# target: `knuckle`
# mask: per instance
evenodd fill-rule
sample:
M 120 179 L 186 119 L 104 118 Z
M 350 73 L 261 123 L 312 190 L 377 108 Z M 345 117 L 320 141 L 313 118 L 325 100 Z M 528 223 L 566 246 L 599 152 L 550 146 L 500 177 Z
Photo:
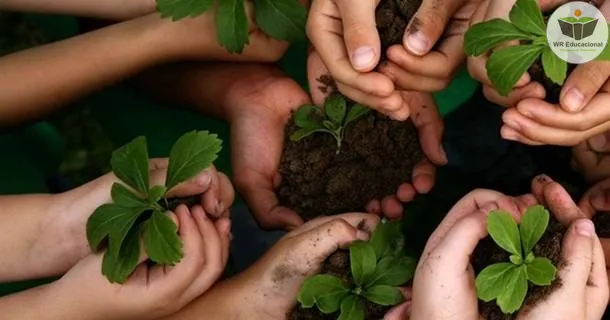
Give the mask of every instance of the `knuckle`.
M 337 236 L 341 238 L 353 238 L 355 235 L 355 231 L 353 227 L 347 222 L 344 220 L 340 218 L 339 218 L 329 222 L 329 229 L 333 235 Z
M 423 22 L 423 24 L 428 26 L 429 30 L 437 33 L 441 33 L 443 28 L 446 24 L 447 16 L 444 11 L 439 8 L 435 9 L 428 10 L 423 14 L 418 16 L 418 19 Z

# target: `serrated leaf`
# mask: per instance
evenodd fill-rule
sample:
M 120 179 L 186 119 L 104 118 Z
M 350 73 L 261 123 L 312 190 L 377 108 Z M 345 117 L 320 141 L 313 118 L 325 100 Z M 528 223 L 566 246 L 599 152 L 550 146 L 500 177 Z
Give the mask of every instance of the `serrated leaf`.
M 167 189 L 165 186 L 154 186 L 149 192 L 149 198 L 151 203 L 157 203 L 164 196 L 165 196 Z
M 466 54 L 470 56 L 479 56 L 496 47 L 506 42 L 513 40 L 525 40 L 530 38 L 530 35 L 520 30 L 508 21 L 499 18 L 495 18 L 488 21 L 472 25 L 467 31 L 464 36 L 464 49 Z
M 336 311 L 339 309 L 341 301 L 350 294 L 350 289 L 340 278 L 325 274 L 321 274 L 309 278 L 305 280 L 298 295 L 297 300 L 304 308 L 311 308 L 315 303 L 321 312 L 328 314 Z
M 188 17 L 195 17 L 200 15 L 209 9 L 210 9 L 214 1 L 212 0 L 156 0 L 157 6 L 156 8 L 163 18 L 171 18 L 175 21 Z
M 112 186 L 111 191 L 111 196 L 113 203 L 122 207 L 139 207 L 146 206 L 146 204 L 142 198 L 141 198 L 126 187 L 123 184 L 115 182 Z
M 331 134 L 333 133 L 327 129 L 322 127 L 323 128 L 302 128 L 297 130 L 293 133 L 290 136 L 290 140 L 293 141 L 298 141 L 311 135 L 314 133 L 319 132 L 325 132 Z
M 333 94 L 326 99 L 324 106 L 324 111 L 327 117 L 335 126 L 340 127 L 343 125 L 343 121 L 346 115 L 346 101 L 342 94 Z
M 222 0 L 218 2 L 217 11 L 215 17 L 215 23 L 218 42 L 230 53 L 236 53 L 241 54 L 248 43 L 249 45 L 248 21 L 243 0 Z
M 348 295 L 350 296 L 345 297 L 341 303 L 341 307 L 340 308 L 341 312 L 338 320 L 364 320 L 364 308 L 361 301 L 357 296 L 353 295 Z
M 312 105 L 303 105 L 295 112 L 294 117 L 294 122 L 298 127 L 303 128 L 316 128 L 320 127 L 320 123 L 319 123 L 318 119 L 314 118 L 316 116 L 321 116 L 322 114 L 321 110 L 319 107 Z
M 511 314 L 520 309 L 527 293 L 527 281 L 525 269 L 524 265 L 511 269 L 507 275 L 507 280 L 506 285 L 503 289 L 501 294 L 498 297 L 496 301 L 502 312 L 506 314 Z
M 111 158 L 111 166 L 114 174 L 122 181 L 142 194 L 147 195 L 149 184 L 148 154 L 147 149 L 146 138 L 142 137 L 138 137 L 129 143 L 121 147 L 113 152 Z
M 517 46 L 511 46 L 499 49 L 493 52 L 486 63 L 486 67 L 489 78 L 499 93 L 503 96 L 507 96 L 519 79 L 529 68 L 539 56 L 542 53 L 543 47 L 531 45 L 521 45 Z
M 550 216 L 548 211 L 541 205 L 536 205 L 528 208 L 522 218 L 519 226 L 520 234 L 523 250 L 525 256 L 531 252 L 546 230 L 548 225 Z
M 567 74 L 567 62 L 561 59 L 549 48 L 545 48 L 542 54 L 542 64 L 544 71 L 548 78 L 558 85 L 563 85 L 565 79 Z
M 527 279 L 536 285 L 540 286 L 544 286 L 549 285 L 555 280 L 556 274 L 557 269 L 549 259 L 540 257 L 536 257 L 529 263 L 526 266 Z
M 140 254 L 140 240 L 139 242 L 141 228 L 138 224 L 128 232 L 122 245 L 119 252 L 112 254 L 109 252 L 105 252 L 102 263 L 102 274 L 106 276 L 111 283 L 124 283 L 137 267 Z
M 413 257 L 403 257 L 399 258 L 393 257 L 384 257 L 378 262 L 374 273 L 371 277 L 366 286 L 382 285 L 399 286 L 404 284 L 410 280 L 414 274 L 417 262 Z
M 108 236 L 108 252 L 112 254 L 117 254 L 124 242 L 127 235 L 133 227 L 137 219 L 149 208 L 144 207 L 140 208 L 122 208 L 126 212 L 115 219 Z
M 191 131 L 179 138 L 171 149 L 166 181 L 166 186 L 168 191 L 178 184 L 191 178 L 210 166 L 216 160 L 218 152 L 222 149 L 221 145 L 222 141 L 218 139 L 216 134 L 211 134 L 207 131 Z
M 146 252 L 150 260 L 160 264 L 173 265 L 179 262 L 182 258 L 182 243 L 180 238 L 177 233 L 177 226 L 164 212 L 154 211 L 151 217 L 144 223 L 143 237 L 143 241 Z
M 535 0 L 517 0 L 510 11 L 509 16 L 510 21 L 518 28 L 523 31 L 532 33 L 537 35 L 546 36 L 546 26 L 544 22 L 540 8 Z
M 477 276 L 475 280 L 475 285 L 478 298 L 486 302 L 496 299 L 506 288 L 506 284 L 508 280 L 507 276 L 512 269 L 517 267 L 510 263 L 497 263 L 488 266 L 481 271 Z
M 398 245 L 397 241 L 401 240 L 404 237 L 401 231 L 401 225 L 400 221 L 387 221 L 385 222 L 380 222 L 376 227 L 371 236 L 369 243 L 373 248 L 375 252 L 376 256 L 378 260 L 385 256 L 393 254 L 396 249 Z
M 369 244 L 361 241 L 357 241 L 350 245 L 349 249 L 351 270 L 355 283 L 360 286 L 364 285 L 368 279 L 372 276 L 375 271 L 376 263 L 376 258 L 374 248 Z
M 305 39 L 305 28 L 307 17 L 307 9 L 297 0 L 254 0 L 255 21 L 262 31 L 273 38 L 289 42 L 297 42 Z
M 143 207 L 134 207 L 128 208 L 113 204 L 104 204 L 96 209 L 92 215 L 88 219 L 86 228 L 87 232 L 87 238 L 90 246 L 93 251 L 97 251 L 102 241 L 113 232 L 116 233 L 124 230 L 123 238 L 139 214 L 147 208 Z M 119 240 L 115 234 L 115 241 L 119 241 Z M 120 239 L 120 243 L 124 240 Z M 113 245 L 116 246 L 117 242 Z
M 361 104 L 356 103 L 358 104 L 355 104 L 350 107 L 346 117 L 344 126 L 346 126 L 350 123 L 359 118 L 365 115 L 371 111 L 371 109 Z
M 519 232 L 517 225 L 511 214 L 507 212 L 499 210 L 496 210 L 489 213 L 487 220 L 487 228 L 490 235 L 495 242 L 502 248 L 512 254 L 521 256 L 521 246 Z
M 363 296 L 368 300 L 379 305 L 386 306 L 391 306 L 396 305 L 404 301 L 404 297 L 401 292 L 397 287 L 385 285 L 377 285 L 366 289 L 363 293 Z

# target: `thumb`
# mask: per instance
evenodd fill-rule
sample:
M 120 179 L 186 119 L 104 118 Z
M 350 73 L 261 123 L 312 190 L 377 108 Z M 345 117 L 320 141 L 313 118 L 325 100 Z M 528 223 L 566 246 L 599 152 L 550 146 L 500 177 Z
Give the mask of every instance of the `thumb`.
M 344 39 L 349 58 L 354 69 L 360 72 L 368 72 L 375 68 L 379 61 L 380 57 L 380 40 L 376 25 L 375 13 L 378 0 L 359 0 L 356 6 L 352 0 L 336 0 L 337 4 L 343 24 Z
M 421 56 L 427 54 L 442 35 L 448 22 L 455 11 L 456 11 L 463 1 L 455 0 L 423 0 L 421 5 L 411 20 L 407 27 L 403 40 L 403 44 L 408 51 L 416 55 Z
M 590 275 L 592 264 L 595 233 L 595 229 L 593 223 L 588 219 L 577 219 L 570 227 L 564 238 L 562 246 L 562 256 L 565 262 L 565 267 L 558 271 L 563 282 L 566 288 L 570 288 L 570 291 L 578 289 L 577 293 L 584 292 Z
M 412 109 L 413 116 L 411 118 L 413 123 L 417 129 L 419 134 L 420 143 L 423 151 L 430 161 L 437 165 L 445 165 L 448 161 L 447 156 L 442 145 L 443 130 L 444 130 L 443 122 L 437 108 L 432 95 L 427 93 L 413 92 L 403 92 L 402 95 L 404 100 Z

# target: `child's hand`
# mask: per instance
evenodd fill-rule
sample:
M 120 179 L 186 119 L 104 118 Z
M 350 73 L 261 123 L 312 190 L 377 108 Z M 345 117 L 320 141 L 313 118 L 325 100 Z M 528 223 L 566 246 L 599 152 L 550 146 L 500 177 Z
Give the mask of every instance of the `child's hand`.
M 173 267 L 157 265 L 149 266 L 142 256 L 141 263 L 124 284 L 112 284 L 101 274 L 102 254 L 90 255 L 81 261 L 59 280 L 51 286 L 65 304 L 63 310 L 72 310 L 66 319 L 152 319 L 161 317 L 175 312 L 210 288 L 223 272 L 228 258 L 230 238 L 230 222 L 226 217 L 212 222 L 200 206 L 196 206 L 189 212 L 186 206 L 182 205 L 176 209 L 180 237 L 183 242 L 183 259 Z

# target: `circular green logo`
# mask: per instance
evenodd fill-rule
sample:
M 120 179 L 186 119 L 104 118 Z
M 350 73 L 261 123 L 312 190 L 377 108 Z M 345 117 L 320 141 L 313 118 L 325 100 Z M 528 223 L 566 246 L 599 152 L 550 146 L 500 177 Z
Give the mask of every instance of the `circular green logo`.
M 599 56 L 604 49 L 608 40 L 608 25 L 604 16 L 595 6 L 585 2 L 576 1 L 567 3 L 563 5 L 553 12 L 548 21 L 547 26 L 547 40 L 550 47 L 557 56 L 568 63 L 576 64 L 580 64 L 588 62 Z

